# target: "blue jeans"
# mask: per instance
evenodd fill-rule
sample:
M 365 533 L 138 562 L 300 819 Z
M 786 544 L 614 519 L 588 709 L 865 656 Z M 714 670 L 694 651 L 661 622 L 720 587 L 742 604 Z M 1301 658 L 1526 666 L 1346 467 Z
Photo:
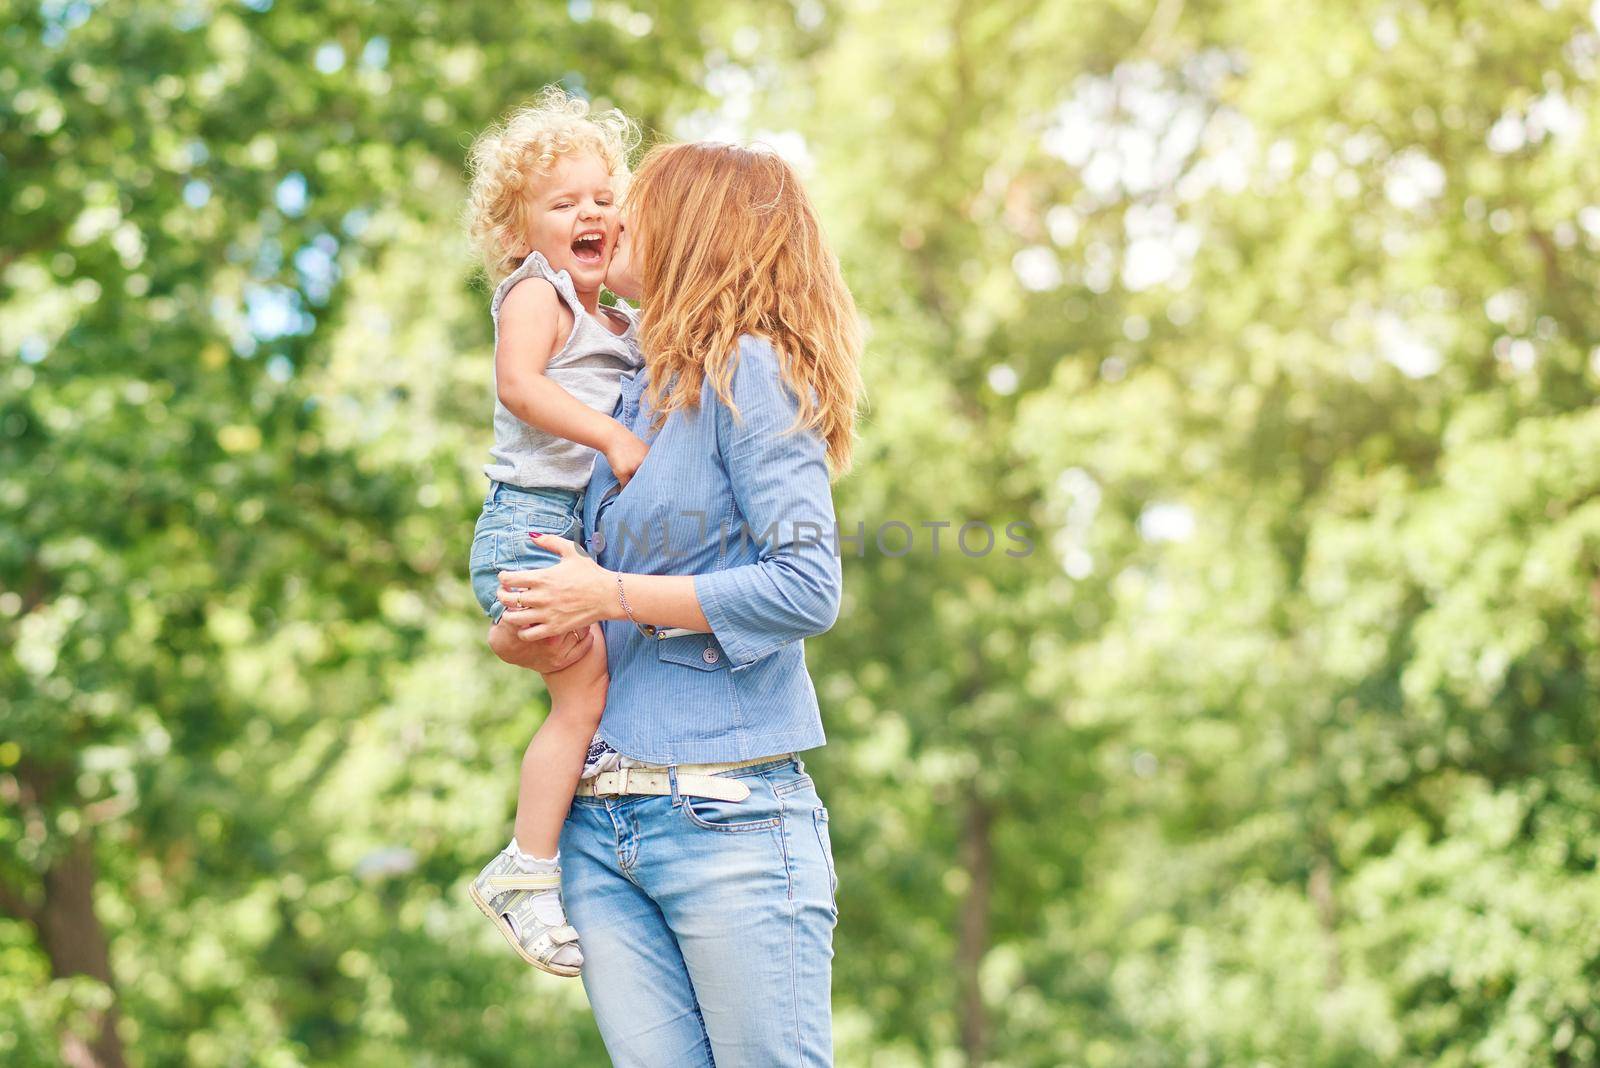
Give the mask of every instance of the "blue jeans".
M 552 566 L 560 559 L 554 552 L 540 548 L 527 536 L 530 531 L 554 535 L 581 543 L 583 494 L 559 489 L 528 489 L 492 481 L 475 528 L 469 559 L 469 572 L 473 593 L 491 622 L 497 623 L 505 607 L 497 598 L 500 570 L 537 570 Z
M 562 890 L 569 920 L 579 933 L 585 960 L 582 977 L 602 1037 L 616 1068 L 770 1067 L 832 1065 L 831 968 L 836 886 L 826 810 L 800 760 L 786 758 L 728 772 L 750 787 L 750 797 L 738 803 L 683 796 L 576 797 L 561 836 Z

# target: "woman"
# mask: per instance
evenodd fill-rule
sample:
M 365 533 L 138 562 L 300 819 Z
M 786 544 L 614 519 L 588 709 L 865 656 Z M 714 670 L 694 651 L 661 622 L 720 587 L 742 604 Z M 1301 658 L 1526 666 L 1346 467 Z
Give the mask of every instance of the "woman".
M 837 615 L 841 585 L 828 473 L 847 467 L 859 384 L 860 339 L 852 300 L 794 172 L 777 156 L 724 145 L 688 144 L 657 148 L 642 164 L 629 194 L 627 231 L 608 284 L 644 301 L 640 329 L 646 369 L 625 385 L 615 416 L 652 446 L 625 490 L 600 457 L 586 495 L 585 522 L 594 556 L 554 537 L 538 541 L 565 557 L 555 568 L 501 576 L 510 627 L 492 628 L 491 645 L 508 662 L 550 671 L 581 652 L 594 622 L 604 627 L 611 683 L 598 737 L 635 764 L 581 786 L 561 838 L 566 905 L 585 950 L 584 982 L 610 1055 L 618 1066 L 831 1064 L 830 976 L 836 910 L 826 811 L 795 753 L 825 742 L 801 640 L 829 628 Z

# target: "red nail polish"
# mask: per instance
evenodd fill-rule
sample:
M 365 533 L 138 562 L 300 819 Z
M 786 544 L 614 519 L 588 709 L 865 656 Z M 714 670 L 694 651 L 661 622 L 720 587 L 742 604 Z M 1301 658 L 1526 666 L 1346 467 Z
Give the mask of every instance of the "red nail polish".
M 527 533 L 530 538 L 537 539 L 541 537 L 541 532 L 531 531 Z

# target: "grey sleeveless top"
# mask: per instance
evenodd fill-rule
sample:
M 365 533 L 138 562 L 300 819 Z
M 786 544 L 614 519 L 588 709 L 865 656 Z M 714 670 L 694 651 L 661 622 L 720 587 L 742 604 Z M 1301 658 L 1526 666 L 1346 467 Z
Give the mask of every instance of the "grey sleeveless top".
M 544 374 L 586 405 L 609 416 L 617 403 L 622 376 L 644 366 L 637 339 L 637 320 L 628 308 L 619 304 L 616 309 L 629 321 L 625 334 L 616 335 L 584 310 L 567 271 L 553 271 L 544 256 L 535 250 L 496 289 L 490 306 L 498 345 L 501 304 L 513 285 L 535 276 L 549 281 L 575 318 L 566 343 L 550 358 Z M 596 452 L 588 447 L 547 433 L 522 422 L 499 401 L 496 382 L 492 462 L 484 466 L 484 473 L 493 480 L 528 489 L 552 488 L 582 492 L 588 483 Z

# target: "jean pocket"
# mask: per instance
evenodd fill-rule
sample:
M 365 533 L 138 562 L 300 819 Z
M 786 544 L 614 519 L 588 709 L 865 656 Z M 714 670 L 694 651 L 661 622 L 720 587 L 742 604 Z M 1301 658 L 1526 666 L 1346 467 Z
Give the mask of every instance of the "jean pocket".
M 815 797 L 815 782 L 808 773 L 793 770 L 791 766 L 779 770 L 780 780 L 774 786 L 774 793 L 789 800 L 790 807 L 803 802 L 805 797 L 790 800 L 790 796 L 800 791 L 810 791 L 811 799 L 819 805 L 821 800 Z
M 576 514 L 553 511 L 547 507 L 525 508 L 518 507 L 513 510 L 509 520 L 509 529 L 513 533 L 526 539 L 528 532 L 534 532 L 572 539 L 574 531 L 581 521 Z
M 504 571 L 534 571 L 554 566 L 562 559 L 551 550 L 540 547 L 523 532 L 497 534 L 497 543 L 492 566 L 498 582 L 498 573 Z
M 826 866 L 830 884 L 830 897 L 836 910 L 838 882 L 831 843 L 831 837 L 829 827 L 830 816 L 826 807 L 820 806 L 813 810 L 813 821 L 817 837 Z
M 780 826 L 782 819 L 781 803 L 759 775 L 742 778 L 751 791 L 745 800 L 737 802 L 686 795 L 682 795 L 682 811 L 691 824 L 701 829 L 726 833 L 736 833 L 769 830 Z
M 484 530 L 475 534 L 472 542 L 469 561 L 469 569 L 473 571 L 493 568 L 495 560 L 498 534 L 492 530 Z
M 498 590 L 499 582 L 496 561 L 498 553 L 498 541 L 501 535 L 492 530 L 479 532 L 473 539 L 469 563 L 469 580 L 473 594 L 483 612 L 491 621 L 497 623 L 505 607 L 498 600 Z

